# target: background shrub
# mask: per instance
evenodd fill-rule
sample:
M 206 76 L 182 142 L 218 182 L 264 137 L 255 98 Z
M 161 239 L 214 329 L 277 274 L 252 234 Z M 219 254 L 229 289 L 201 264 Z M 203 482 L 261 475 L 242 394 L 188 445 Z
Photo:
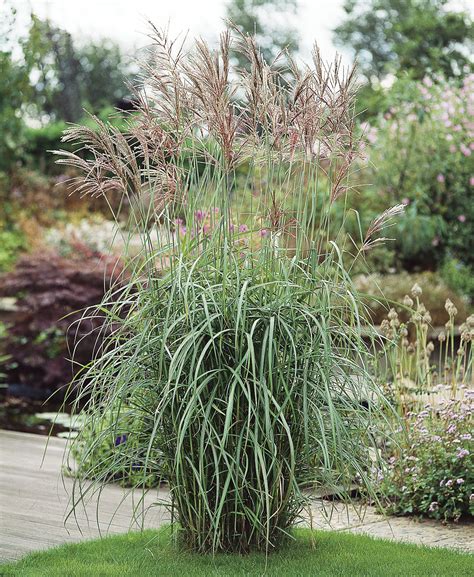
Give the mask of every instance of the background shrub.
M 3 351 L 9 358 L 5 368 L 8 383 L 25 385 L 39 391 L 44 399 L 58 389 L 64 389 L 70 382 L 74 372 L 70 359 L 72 351 L 78 364 L 88 364 L 102 339 L 100 315 L 90 315 L 78 322 L 88 307 L 95 307 L 100 301 L 107 289 L 119 279 L 121 267 L 117 261 L 109 261 L 88 252 L 66 259 L 54 254 L 34 254 L 23 257 L 14 270 L 0 277 L 0 296 L 16 297 L 16 311 L 9 319 L 8 335 L 3 344 Z

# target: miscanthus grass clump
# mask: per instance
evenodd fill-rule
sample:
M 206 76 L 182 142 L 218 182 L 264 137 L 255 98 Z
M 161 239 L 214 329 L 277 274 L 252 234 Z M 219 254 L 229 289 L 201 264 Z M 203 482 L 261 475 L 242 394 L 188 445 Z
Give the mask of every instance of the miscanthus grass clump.
M 293 61 L 287 70 L 263 60 L 253 38 L 225 31 L 216 50 L 199 40 L 190 48 L 171 42 L 165 35 L 154 29 L 150 51 L 143 64 L 143 81 L 136 91 L 137 109 L 130 115 L 126 134 L 97 120 L 97 130 L 78 126 L 67 130 L 63 140 L 77 144 L 77 153 L 63 153 L 60 162 L 78 167 L 83 174 L 70 183 L 81 194 L 122 196 L 129 208 L 127 217 L 130 233 L 142 238 L 142 251 L 129 260 L 126 285 L 110 292 L 100 309 L 114 330 L 75 385 L 92 422 L 107 413 L 107 423 L 95 440 L 92 436 L 84 463 L 106 436 L 120 438 L 117 453 L 101 464 L 99 476 L 83 469 L 75 485 L 74 506 L 125 467 L 133 469 L 137 487 L 153 475 L 162 476 L 169 484 L 172 510 L 181 544 L 199 552 L 269 550 L 279 546 L 308 504 L 302 489 L 308 485 L 348 494 L 355 475 L 371 490 L 369 472 L 377 455 L 378 416 L 386 402 L 366 369 L 370 352 L 361 337 L 360 325 L 365 314 L 347 272 L 353 260 L 382 240 L 379 233 L 401 209 L 390 209 L 373 222 L 367 234 L 353 239 L 344 234 L 343 222 L 333 223 L 334 203 L 350 207 L 352 165 L 360 150 L 354 131 L 354 70 L 343 70 L 338 59 L 326 66 L 315 47 L 311 66 L 298 67 Z M 229 55 L 232 46 L 248 58 L 248 69 L 231 71 Z M 123 434 L 124 410 L 137 424 Z M 96 479 L 95 485 L 83 484 L 88 475 Z

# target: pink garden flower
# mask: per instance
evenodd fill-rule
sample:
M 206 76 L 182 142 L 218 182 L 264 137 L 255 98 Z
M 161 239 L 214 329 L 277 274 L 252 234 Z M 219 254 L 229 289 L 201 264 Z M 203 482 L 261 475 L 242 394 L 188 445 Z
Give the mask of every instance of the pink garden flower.
M 463 214 L 462 214 L 457 217 L 459 222 L 463 223 L 466 222 L 466 216 Z
M 445 181 L 445 176 L 443 174 L 439 173 L 436 178 L 439 183 L 444 183 Z

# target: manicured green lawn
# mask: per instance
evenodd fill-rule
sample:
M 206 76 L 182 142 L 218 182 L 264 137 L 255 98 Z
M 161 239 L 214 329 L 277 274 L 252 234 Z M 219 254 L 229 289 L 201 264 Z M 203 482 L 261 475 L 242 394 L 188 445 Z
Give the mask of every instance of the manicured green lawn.
M 297 540 L 278 553 L 270 554 L 265 574 L 265 556 L 255 554 L 243 557 L 230 555 L 202 556 L 179 552 L 171 542 L 169 528 L 158 531 L 149 531 L 59 547 L 45 552 L 31 554 L 17 563 L 0 566 L 0 576 L 5 577 L 183 577 L 237 576 L 254 577 L 264 575 L 278 577 L 399 577 L 471 577 L 474 573 L 474 556 L 443 549 L 430 549 L 373 539 L 369 537 L 329 532 L 318 532 L 314 534 L 314 548 L 309 530 L 300 530 L 295 533 Z

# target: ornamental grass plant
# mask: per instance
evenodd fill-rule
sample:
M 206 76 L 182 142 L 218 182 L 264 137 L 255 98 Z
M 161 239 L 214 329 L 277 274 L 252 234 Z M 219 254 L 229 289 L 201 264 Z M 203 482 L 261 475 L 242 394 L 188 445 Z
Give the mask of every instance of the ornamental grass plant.
M 370 469 L 378 456 L 379 423 L 388 404 L 367 369 L 371 349 L 362 338 L 360 327 L 366 312 L 347 274 L 354 260 L 382 241 L 380 233 L 402 209 L 396 206 L 376 218 L 365 235 L 349 238 L 342 223 L 335 234 L 332 217 L 336 202 L 350 210 L 352 166 L 360 151 L 354 130 L 355 73 L 342 68 L 339 59 L 326 65 L 315 47 L 311 66 L 300 67 L 293 61 L 284 71 L 278 63 L 265 63 L 253 38 L 232 30 L 224 33 L 216 50 L 199 40 L 190 47 L 153 28 L 149 53 L 143 60 L 143 79 L 136 91 L 137 109 L 128 117 L 126 133 L 96 119 L 98 129 L 76 126 L 66 130 L 64 141 L 75 146 L 76 152 L 63 152 L 59 161 L 83 172 L 69 183 L 77 193 L 110 198 L 122 197 L 130 209 L 127 217 L 130 237 L 141 236 L 142 250 L 128 260 L 126 284 L 111 290 L 99 308 L 114 330 L 73 386 L 78 390 L 77 407 L 84 405 L 91 424 L 107 413 L 107 424 L 82 453 L 81 467 L 106 438 L 120 438 L 120 448 L 98 475 L 83 469 L 75 482 L 71 512 L 124 467 L 134 468 L 135 485 L 144 487 L 151 474 L 167 480 L 178 539 L 183 546 L 198 552 L 273 550 L 279 546 L 309 503 L 304 488 L 329 490 L 348 497 L 355 475 L 371 491 Z M 229 55 L 232 47 L 249 60 L 248 70 L 231 70 Z M 123 434 L 124 409 L 136 425 Z

